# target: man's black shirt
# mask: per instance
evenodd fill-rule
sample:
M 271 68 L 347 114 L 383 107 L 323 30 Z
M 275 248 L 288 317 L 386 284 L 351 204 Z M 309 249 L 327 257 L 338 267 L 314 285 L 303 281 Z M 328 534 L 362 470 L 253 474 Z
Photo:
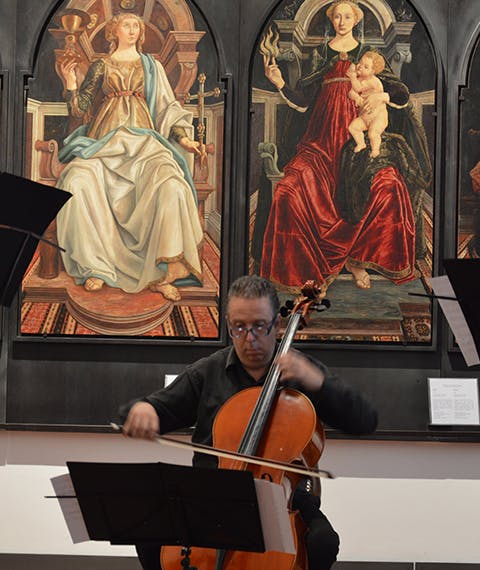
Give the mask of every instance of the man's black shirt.
M 192 442 L 208 445 L 212 445 L 212 428 L 215 417 L 222 404 L 235 394 L 246 388 L 261 385 L 265 378 L 257 382 L 248 374 L 240 362 L 233 347 L 226 347 L 189 366 L 167 387 L 151 394 L 143 399 L 154 407 L 159 416 L 161 434 L 195 425 Z M 293 382 L 288 382 L 288 387 L 295 388 L 302 392 L 312 401 L 319 419 L 330 427 L 355 435 L 372 433 L 376 428 L 378 415 L 370 403 L 356 390 L 331 374 L 324 364 L 309 357 L 312 362 L 323 372 L 325 379 L 321 388 L 314 392 L 306 392 Z M 216 460 L 210 456 L 203 455 L 202 459 L 195 458 L 195 465 L 211 465 Z

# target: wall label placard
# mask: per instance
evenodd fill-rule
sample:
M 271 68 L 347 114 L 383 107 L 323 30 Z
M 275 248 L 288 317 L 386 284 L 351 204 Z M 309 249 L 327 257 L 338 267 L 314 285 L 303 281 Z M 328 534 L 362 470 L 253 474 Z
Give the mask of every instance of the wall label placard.
M 429 399 L 430 413 L 430 423 L 433 425 L 480 425 L 479 409 L 478 378 L 428 378 Z

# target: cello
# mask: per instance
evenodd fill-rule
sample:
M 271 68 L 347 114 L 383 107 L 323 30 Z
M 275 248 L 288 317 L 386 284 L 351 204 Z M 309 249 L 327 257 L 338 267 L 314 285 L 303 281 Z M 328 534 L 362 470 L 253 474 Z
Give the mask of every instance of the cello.
M 312 403 L 303 393 L 291 388 L 279 388 L 280 371 L 277 360 L 288 352 L 298 328 L 303 325 L 309 310 L 321 311 L 329 307 L 328 299 L 319 300 L 320 290 L 312 280 L 302 287 L 302 294 L 295 303 L 290 302 L 281 313 L 290 312 L 288 324 L 263 385 L 242 390 L 225 402 L 216 415 L 212 432 L 214 448 L 235 451 L 243 456 L 254 456 L 287 464 L 300 463 L 308 469 L 317 464 L 325 444 L 325 435 Z M 296 550 L 295 554 L 272 552 L 257 553 L 240 551 L 227 551 L 196 547 L 186 550 L 178 546 L 165 546 L 161 547 L 160 562 L 163 570 L 178 570 L 183 567 L 199 570 L 270 570 L 306 570 L 308 566 L 306 551 L 303 538 L 307 529 L 298 512 L 290 509 L 289 516 Z M 290 508 L 294 492 L 302 476 L 277 466 L 249 463 L 248 458 L 236 459 L 220 456 L 218 468 L 250 470 L 255 478 L 262 478 L 282 485 L 290 491 Z

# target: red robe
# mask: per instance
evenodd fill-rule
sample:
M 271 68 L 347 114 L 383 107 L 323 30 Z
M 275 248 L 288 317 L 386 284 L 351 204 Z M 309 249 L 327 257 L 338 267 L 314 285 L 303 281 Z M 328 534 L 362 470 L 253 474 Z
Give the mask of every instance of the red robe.
M 261 268 L 261 274 L 285 289 L 297 289 L 311 278 L 319 284 L 333 280 L 348 259 L 357 266 L 371 268 L 396 283 L 402 283 L 415 278 L 415 222 L 409 194 L 403 178 L 395 167 L 387 167 L 379 170 L 373 180 L 365 213 L 359 223 L 353 225 L 341 218 L 335 204 L 335 194 L 340 175 L 339 168 L 342 146 L 351 138 L 347 127 L 357 115 L 356 106 L 347 96 L 351 86 L 345 74 L 352 61 L 339 59 L 323 77 L 323 86 L 318 97 L 305 134 L 297 148 L 297 153 L 284 168 L 284 178 L 276 185 L 264 238 Z

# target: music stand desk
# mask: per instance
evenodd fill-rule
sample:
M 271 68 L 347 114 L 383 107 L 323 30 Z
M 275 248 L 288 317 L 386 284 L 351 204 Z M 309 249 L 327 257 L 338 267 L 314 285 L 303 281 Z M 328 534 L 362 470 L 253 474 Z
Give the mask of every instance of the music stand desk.
M 57 245 L 41 237 L 51 222 L 66 202 L 71 197 L 71 193 L 4 172 L 0 176 L 0 188 L 2 192 L 2 207 L 0 211 L 0 306 L 10 306 L 21 284 L 23 276 L 35 252 L 39 240 L 47 241 L 51 246 L 62 249 Z
M 219 549 L 264 552 L 265 548 L 253 475 L 247 471 L 208 469 L 158 463 L 147 464 L 66 462 L 89 536 L 93 540 L 106 540 L 113 544 L 134 544 L 145 543 L 204 547 Z

